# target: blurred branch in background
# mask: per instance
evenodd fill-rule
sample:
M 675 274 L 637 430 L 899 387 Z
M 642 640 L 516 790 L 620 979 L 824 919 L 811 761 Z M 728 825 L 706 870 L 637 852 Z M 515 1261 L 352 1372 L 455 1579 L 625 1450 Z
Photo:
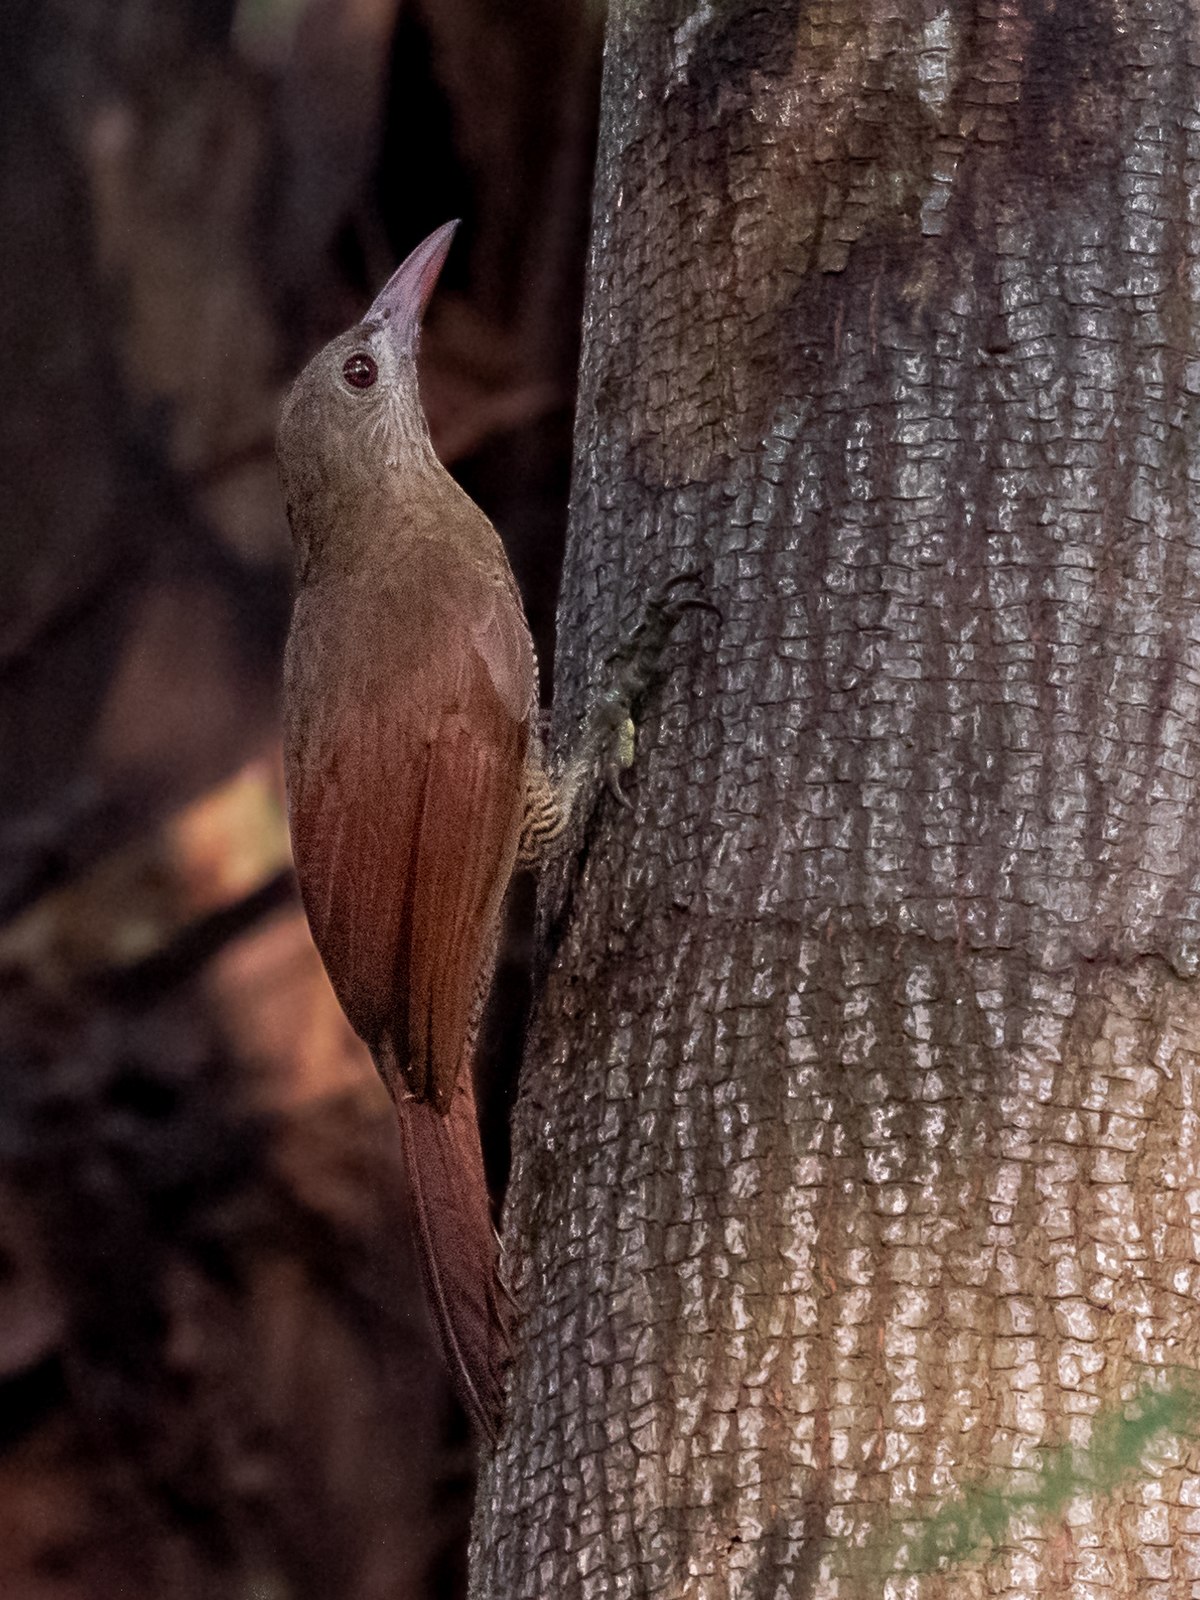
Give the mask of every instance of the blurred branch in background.
M 276 682 L 290 595 L 290 552 L 275 483 L 272 437 L 280 393 L 310 350 L 356 315 L 396 258 L 448 215 L 463 215 L 462 239 L 425 339 L 423 378 L 439 447 L 509 540 L 547 669 L 565 501 L 600 40 L 596 6 L 467 0 L 12 0 L 0 20 L 7 90 L 0 102 L 0 197 L 8 246 L 0 266 L 0 378 L 11 398 L 0 448 L 0 1024 L 0 1591 L 10 1600 L 107 1600 L 108 1595 L 387 1598 L 460 1593 L 470 1479 L 467 1437 L 431 1355 L 406 1240 L 388 1105 L 326 985 L 291 888 L 276 751 Z M 504 1114 L 522 1022 L 522 930 L 516 925 L 491 1026 L 493 1170 L 506 1170 Z

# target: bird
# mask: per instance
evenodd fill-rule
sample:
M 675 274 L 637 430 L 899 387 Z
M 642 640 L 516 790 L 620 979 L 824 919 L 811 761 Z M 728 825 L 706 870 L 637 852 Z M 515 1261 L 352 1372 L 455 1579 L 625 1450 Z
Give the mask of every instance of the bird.
M 454 1388 L 480 1433 L 494 1443 L 502 1410 L 509 1320 L 477 1124 L 471 1057 L 493 966 L 502 901 L 514 867 L 561 825 L 555 788 L 537 755 L 537 660 L 516 583 L 496 529 L 438 461 L 418 392 L 416 359 L 421 323 L 458 224 L 450 222 L 433 232 L 397 267 L 360 322 L 321 349 L 298 376 L 282 406 L 277 438 L 280 477 L 295 549 L 297 589 L 284 658 L 283 741 L 289 824 L 302 901 L 317 949 L 345 1015 L 367 1046 L 396 1107 L 416 1245 L 435 1330 Z
M 480 1434 L 494 1446 L 502 1419 L 512 1299 L 502 1281 L 476 1115 L 471 1059 L 494 965 L 502 902 L 515 866 L 535 866 L 562 840 L 592 771 L 600 772 L 617 803 L 629 806 L 619 780 L 635 756 L 635 715 L 677 621 L 689 609 L 719 610 L 686 588 L 703 580 L 685 571 L 649 593 L 641 620 L 608 661 L 612 682 L 592 705 L 572 757 L 552 773 L 541 746 L 535 651 L 516 583 L 496 528 L 438 461 L 420 399 L 416 363 L 421 323 L 458 225 L 450 221 L 419 244 L 390 277 L 360 322 L 328 343 L 307 363 L 285 398 L 276 435 L 280 477 L 295 550 L 297 588 L 284 656 L 282 723 L 288 816 L 301 899 L 316 946 L 343 1011 L 365 1043 L 396 1108 L 415 1244 L 437 1338 L 453 1387 Z

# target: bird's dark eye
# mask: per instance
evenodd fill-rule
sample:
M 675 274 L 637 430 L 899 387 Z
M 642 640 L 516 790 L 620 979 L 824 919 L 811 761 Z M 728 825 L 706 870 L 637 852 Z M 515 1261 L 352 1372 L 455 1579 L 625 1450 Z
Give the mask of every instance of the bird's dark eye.
M 347 358 L 342 370 L 345 381 L 352 387 L 360 390 L 369 388 L 375 384 L 378 376 L 377 364 L 371 356 L 363 352 L 358 352 Z

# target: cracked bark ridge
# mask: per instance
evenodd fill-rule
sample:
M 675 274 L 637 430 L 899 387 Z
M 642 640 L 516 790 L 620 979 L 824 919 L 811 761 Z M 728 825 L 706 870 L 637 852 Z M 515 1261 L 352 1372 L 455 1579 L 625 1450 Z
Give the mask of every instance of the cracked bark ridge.
M 610 17 L 572 525 L 561 612 L 559 733 L 575 724 L 600 665 L 649 584 L 701 566 L 725 618 L 715 653 L 693 642 L 648 709 L 628 823 L 610 814 L 590 848 L 532 1034 L 516 1129 L 506 1240 L 524 1307 L 505 1438 L 482 1488 L 472 1580 L 476 1597 L 770 1597 L 1179 1596 L 1200 1582 L 1200 1449 L 1170 1432 L 1109 1494 L 1081 1490 L 1052 1518 L 1026 1509 L 943 1561 L 919 1553 L 928 1516 L 980 1478 L 1007 1490 L 1053 1446 L 1087 1448 L 1141 1386 L 1196 1370 L 1200 899 L 1200 571 L 1196 468 L 1200 47 L 1191 10 L 1162 0 L 1061 8 L 1033 0 L 804 6 L 617 0 Z

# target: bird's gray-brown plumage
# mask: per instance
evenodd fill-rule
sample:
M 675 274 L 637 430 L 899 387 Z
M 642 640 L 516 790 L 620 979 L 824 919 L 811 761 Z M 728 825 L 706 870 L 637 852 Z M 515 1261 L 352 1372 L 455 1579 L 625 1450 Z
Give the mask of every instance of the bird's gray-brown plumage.
M 456 1387 L 478 1426 L 493 1436 L 500 1416 L 506 1337 L 493 1231 L 477 1130 L 470 1060 L 503 896 L 522 842 L 528 792 L 553 800 L 530 761 L 537 678 L 533 648 L 511 572 L 493 526 L 436 461 L 418 395 L 414 357 L 420 319 L 454 231 L 450 224 L 417 248 L 383 290 L 362 323 L 323 349 L 296 380 L 278 430 L 281 473 L 297 553 L 299 586 L 285 660 L 285 763 L 294 854 L 308 921 L 339 1001 L 371 1052 L 397 1106 L 418 1248 L 435 1325 Z
M 452 223 L 430 236 L 399 268 L 360 323 L 319 352 L 296 380 L 283 409 L 277 447 L 300 580 L 285 657 L 284 736 L 289 815 L 297 873 L 312 933 L 343 1010 L 368 1047 L 397 1107 L 418 1252 L 437 1333 L 456 1389 L 480 1430 L 494 1439 L 501 1413 L 508 1332 L 475 1110 L 470 1058 L 491 973 L 500 906 L 515 863 L 530 864 L 560 832 L 585 777 L 599 762 L 619 800 L 618 774 L 633 758 L 631 708 L 646 693 L 671 630 L 687 609 L 716 609 L 680 587 L 699 582 L 698 573 L 680 575 L 650 597 L 642 620 L 612 658 L 614 682 L 594 706 L 575 758 L 555 782 L 541 763 L 536 720 L 536 662 L 505 551 L 489 521 L 442 468 L 434 453 L 418 394 L 415 357 L 420 320 L 455 230 Z

